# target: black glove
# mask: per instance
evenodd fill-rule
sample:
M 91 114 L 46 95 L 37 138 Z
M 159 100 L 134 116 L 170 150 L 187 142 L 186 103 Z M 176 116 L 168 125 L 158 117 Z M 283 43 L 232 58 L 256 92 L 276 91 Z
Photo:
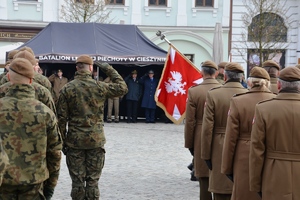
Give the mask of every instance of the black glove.
M 194 148 L 189 148 L 189 150 L 192 156 L 194 156 Z
M 233 182 L 234 182 L 233 179 L 233 174 L 226 174 L 227 177 Z
M 46 186 L 44 186 L 43 192 L 46 199 L 47 200 L 51 200 L 52 197 L 54 193 L 54 189 Z
M 209 169 L 212 170 L 212 164 L 211 160 L 205 160 L 206 163 Z
M 258 192 L 258 194 L 262 199 L 262 192 Z
M 67 145 L 63 145 L 62 151 L 64 155 L 67 155 L 68 150 L 69 152 L 69 147 Z

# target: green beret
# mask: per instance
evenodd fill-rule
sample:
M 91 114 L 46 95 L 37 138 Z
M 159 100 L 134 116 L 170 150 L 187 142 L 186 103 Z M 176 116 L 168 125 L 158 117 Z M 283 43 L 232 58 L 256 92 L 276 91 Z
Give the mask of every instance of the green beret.
M 26 50 L 22 50 L 24 51 L 20 51 L 14 56 L 14 60 L 16 58 L 23 58 L 28 60 L 32 65 L 33 66 L 35 66 L 37 63 L 35 58 L 33 54 Z
M 33 78 L 34 76 L 34 70 L 31 63 L 26 59 L 24 58 L 14 58 L 9 67 L 9 70 L 18 74 L 24 76 L 28 78 Z
M 300 81 L 300 69 L 296 67 L 285 67 L 287 68 L 282 69 L 279 74 L 279 77 L 278 78 L 285 81 L 290 82 L 296 81 Z
M 135 74 L 137 74 L 137 72 L 138 71 L 134 70 L 130 73 Z
M 227 62 L 222 62 L 218 64 L 218 68 L 223 68 L 224 70 L 225 66 L 229 63 Z
M 18 53 L 19 50 L 13 50 L 9 52 L 7 57 L 8 57 L 9 62 L 10 61 L 13 60 L 14 56 Z
M 263 61 L 262 67 L 274 67 L 278 69 L 279 70 L 280 70 L 280 66 L 274 61 L 272 60 L 268 60 L 264 62 Z
M 83 63 L 91 65 L 93 65 L 93 61 L 91 57 L 87 55 L 81 55 L 77 58 L 76 63 Z
M 26 51 L 30 52 L 34 57 L 35 55 L 33 51 L 30 47 L 25 46 L 25 47 L 20 48 L 19 51 Z
M 202 63 L 202 67 L 206 67 L 213 68 L 217 70 L 218 70 L 218 66 L 212 61 L 208 60 Z
M 234 62 L 228 62 L 225 67 L 225 71 L 232 71 L 236 72 L 243 73 L 244 71 L 243 67 L 239 64 Z
M 250 72 L 250 73 L 249 77 L 258 78 L 260 78 L 270 80 L 270 77 L 266 70 L 260 67 L 253 67 Z

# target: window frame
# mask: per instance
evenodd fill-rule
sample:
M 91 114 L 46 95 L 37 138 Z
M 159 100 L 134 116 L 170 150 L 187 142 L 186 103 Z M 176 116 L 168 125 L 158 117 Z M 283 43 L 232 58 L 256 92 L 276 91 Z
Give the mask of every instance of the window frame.
M 195 0 L 195 7 L 214 7 L 215 0 L 214 2 L 214 0 L 210 0 L 212 1 L 212 5 L 206 6 L 206 0 L 203 0 L 203 5 L 197 5 L 197 0 Z
M 125 0 L 122 0 L 122 3 L 116 3 L 116 0 L 110 0 L 114 2 L 110 2 L 109 5 L 125 5 Z
M 150 0 L 148 0 L 148 6 L 166 6 L 168 5 L 168 0 L 165 0 L 165 5 L 159 4 L 159 1 L 161 0 L 155 0 L 156 4 L 155 2 L 155 5 L 154 4 L 150 4 Z

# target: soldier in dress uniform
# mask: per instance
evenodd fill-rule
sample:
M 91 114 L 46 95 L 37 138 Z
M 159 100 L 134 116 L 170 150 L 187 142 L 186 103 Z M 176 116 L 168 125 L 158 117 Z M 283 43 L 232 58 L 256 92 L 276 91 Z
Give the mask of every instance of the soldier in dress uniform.
M 216 78 L 216 79 L 220 84 L 224 84 L 225 83 L 224 76 L 225 64 L 226 66 L 227 62 L 222 62 L 218 64 L 218 74 Z
M 194 158 L 194 163 L 193 161 L 195 176 L 198 178 L 200 187 L 200 199 L 208 200 L 212 199 L 212 195 L 208 190 L 209 174 L 209 170 L 205 162 L 201 158 L 201 134 L 203 115 L 204 107 L 206 96 L 207 91 L 214 87 L 220 86 L 221 85 L 215 78 L 218 72 L 218 66 L 213 62 L 208 60 L 203 63 L 201 67 L 201 72 L 203 76 L 203 82 L 197 86 L 191 87 L 188 91 L 188 99 L 186 107 L 186 116 L 184 133 L 185 139 L 185 148 L 188 148 Z
M 49 200 L 52 196 L 59 176 L 62 142 L 55 115 L 46 105 L 35 99 L 34 88 L 30 85 L 34 76 L 34 71 L 31 63 L 27 60 L 23 58 L 15 58 L 11 63 L 7 77 L 12 84 L 4 97 L 0 99 L 0 135 L 9 159 L 9 164 L 3 176 L 3 182 L 0 188 L 0 199 L 45 199 Z
M 248 83 L 249 92 L 234 95 L 231 99 L 226 128 L 223 150 L 221 172 L 229 177 L 233 182 L 233 190 L 231 200 L 259 200 L 260 198 L 256 192 L 250 192 L 249 185 L 249 154 L 252 122 L 255 110 L 255 106 L 258 102 L 275 97 L 276 95 L 271 92 L 268 88 L 270 84 L 270 76 L 262 67 L 253 67 L 250 72 Z
M 280 71 L 278 82 L 279 94 L 274 98 L 260 102 L 256 105 L 251 134 L 250 154 L 249 163 L 250 190 L 261 194 L 263 200 L 280 200 L 291 199 L 295 200 L 300 198 L 300 192 L 299 188 L 300 182 L 300 137 L 299 130 L 300 114 L 299 110 L 300 106 L 300 69 L 293 67 L 288 67 Z
M 280 67 L 275 61 L 271 60 L 266 60 L 268 61 L 263 62 L 262 66 L 268 73 L 270 77 L 270 83 L 271 81 L 270 89 L 272 93 L 278 94 L 277 81 L 278 80 L 277 78 L 279 74 L 280 68 Z
M 59 92 L 62 87 L 68 82 L 68 79 L 67 78 L 63 76 L 63 72 L 60 68 L 58 71 L 57 69 L 57 73 L 53 74 L 48 78 L 49 80 L 53 85 L 53 93 L 52 91 L 53 95 L 53 98 L 56 103 L 59 97 Z
M 95 62 L 95 63 L 107 76 L 111 78 L 112 83 L 106 83 L 97 81 L 92 78 L 93 64 L 92 58 L 87 55 L 82 55 L 77 58 L 76 65 L 76 71 L 74 79 L 68 83 L 61 89 L 57 107 L 59 125 L 64 143 L 63 151 L 66 155 L 67 166 L 72 180 L 72 185 L 71 196 L 73 200 L 96 200 L 100 198 L 100 192 L 98 186 L 101 173 L 104 165 L 105 155 L 104 145 L 106 141 L 103 128 L 103 120 L 104 104 L 107 98 L 112 98 L 122 96 L 126 94 L 128 90 L 125 82 L 115 69 L 106 63 Z
M 221 174 L 221 165 L 223 145 L 228 113 L 230 102 L 231 97 L 235 94 L 247 92 L 248 90 L 243 87 L 240 82 L 243 75 L 244 69 L 239 63 L 230 63 L 226 64 L 225 69 L 225 84 L 219 87 L 214 88 L 208 91 L 206 98 L 201 136 L 201 158 L 205 160 L 210 170 L 209 183 L 209 191 L 214 193 L 214 200 L 230 200 L 233 186 L 232 182 L 223 174 Z

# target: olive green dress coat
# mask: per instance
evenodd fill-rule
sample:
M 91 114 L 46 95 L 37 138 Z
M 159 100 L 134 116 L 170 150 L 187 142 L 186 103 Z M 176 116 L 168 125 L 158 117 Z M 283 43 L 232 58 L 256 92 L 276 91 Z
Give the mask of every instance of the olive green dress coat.
M 257 192 L 262 191 L 262 200 L 300 200 L 300 192 L 299 188 L 300 184 L 300 136 L 299 132 L 300 124 L 300 93 L 291 93 L 291 91 L 286 92 L 281 90 L 279 94 L 275 98 L 261 102 L 256 107 L 251 135 L 250 154 L 249 162 L 250 190 Z
M 252 126 L 252 122 L 255 110 L 255 105 L 259 102 L 263 100 L 270 99 L 276 96 L 269 89 L 264 86 L 260 87 L 253 87 L 250 91 L 243 94 L 238 94 L 234 96 L 231 100 L 230 105 L 230 110 L 228 116 L 223 149 L 222 156 L 222 160 L 221 173 L 226 174 L 233 174 L 234 180 L 233 187 L 232 196 L 231 200 L 259 200 L 260 198 L 257 192 L 250 192 L 249 183 L 249 154 L 251 134 Z
M 185 138 L 185 148 L 194 148 L 194 161 L 195 177 L 209 177 L 209 170 L 205 162 L 201 158 L 201 137 L 202 123 L 204 108 L 206 97 L 207 91 L 214 87 L 220 86 L 219 82 L 214 79 L 205 79 L 202 83 L 196 86 L 192 87 L 188 90 L 188 99 L 186 109 L 186 117 L 184 134 Z
M 212 164 L 212 170 L 210 171 L 209 182 L 209 191 L 214 193 L 225 194 L 231 194 L 233 185 L 231 181 L 223 174 L 221 174 L 221 166 L 223 145 L 224 139 L 228 113 L 230 102 L 231 97 L 235 94 L 247 92 L 248 90 L 243 87 L 239 82 L 227 82 L 220 87 L 214 88 L 207 93 L 206 103 L 204 111 L 203 123 L 202 127 L 201 140 L 201 158 L 205 160 L 211 160 Z

